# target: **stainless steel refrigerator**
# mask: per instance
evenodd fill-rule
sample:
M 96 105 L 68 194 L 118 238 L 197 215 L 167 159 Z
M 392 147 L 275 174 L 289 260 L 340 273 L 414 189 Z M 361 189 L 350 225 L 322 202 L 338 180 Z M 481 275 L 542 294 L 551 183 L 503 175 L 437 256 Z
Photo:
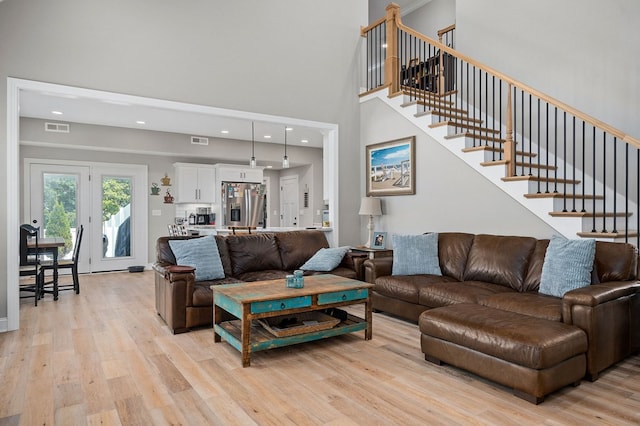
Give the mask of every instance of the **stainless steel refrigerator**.
M 222 182 L 222 201 L 223 225 L 229 227 L 264 227 L 266 222 L 265 197 L 265 185 L 257 183 L 227 182 Z

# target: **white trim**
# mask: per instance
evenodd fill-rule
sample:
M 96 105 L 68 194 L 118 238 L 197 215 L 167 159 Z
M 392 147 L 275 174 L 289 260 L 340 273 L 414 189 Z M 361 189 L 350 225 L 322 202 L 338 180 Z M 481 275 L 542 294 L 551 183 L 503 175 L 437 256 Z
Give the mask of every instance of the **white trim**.
M 19 94 L 20 90 L 29 90 L 40 91 L 62 95 L 69 95 L 99 99 L 105 101 L 130 103 L 146 106 L 207 114 L 215 114 L 226 117 L 297 126 L 314 127 L 325 134 L 324 147 L 323 175 L 329 177 L 324 182 L 329 184 L 324 190 L 326 197 L 330 202 L 332 234 L 333 240 L 337 243 L 339 235 L 337 218 L 339 217 L 338 190 L 338 125 L 333 123 L 320 122 L 234 110 L 171 101 L 75 87 L 8 77 L 7 82 L 7 155 L 6 159 L 7 205 L 6 209 L 7 225 L 7 257 L 6 262 L 8 330 L 19 329 L 18 258 L 9 254 L 19 252 L 18 238 L 11 238 L 11 235 L 17 235 L 19 224 Z M 151 154 L 145 150 L 146 155 Z
M 18 236 L 19 220 L 19 143 L 19 94 L 20 84 L 18 80 L 7 78 L 7 136 L 6 177 L 7 187 L 6 202 L 7 234 L 6 249 L 6 279 L 7 293 L 6 297 L 7 303 L 7 330 L 17 330 L 19 326 L 19 265 L 18 256 L 14 255 L 19 252 L 19 240 Z

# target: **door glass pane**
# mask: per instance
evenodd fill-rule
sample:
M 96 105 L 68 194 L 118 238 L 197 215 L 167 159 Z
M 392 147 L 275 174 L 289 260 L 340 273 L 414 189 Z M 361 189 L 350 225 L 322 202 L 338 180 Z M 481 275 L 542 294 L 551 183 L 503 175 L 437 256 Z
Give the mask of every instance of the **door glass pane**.
M 102 206 L 103 254 L 103 258 L 126 257 L 131 255 L 130 227 L 131 195 L 132 181 L 131 177 L 111 176 L 102 176 Z
M 41 235 L 47 238 L 56 237 L 64 238 L 65 245 L 59 249 L 59 258 L 71 258 L 76 235 L 77 223 L 77 214 L 78 176 L 73 174 L 43 173 L 43 218 L 44 228 Z

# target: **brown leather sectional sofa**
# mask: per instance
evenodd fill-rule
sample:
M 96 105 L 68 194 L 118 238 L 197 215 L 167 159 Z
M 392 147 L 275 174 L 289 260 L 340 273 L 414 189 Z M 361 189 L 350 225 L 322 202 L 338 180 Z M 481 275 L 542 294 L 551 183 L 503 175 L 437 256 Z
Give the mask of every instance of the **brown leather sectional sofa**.
M 195 237 L 161 237 L 156 241 L 157 259 L 153 266 L 155 273 L 155 292 L 157 313 L 161 316 L 174 334 L 188 331 L 193 327 L 213 324 L 213 297 L 210 285 L 277 279 L 283 278 L 301 266 L 319 250 L 329 246 L 324 232 L 316 230 L 302 230 L 273 233 L 243 234 L 225 236 L 219 235 L 215 236 L 225 275 L 224 278 L 211 281 L 195 281 L 194 268 L 177 266 L 175 256 L 169 245 L 169 239 L 187 239 Z M 347 253 L 338 267 L 329 273 L 355 279 L 361 279 L 363 257 Z M 308 271 L 304 274 L 313 273 Z
M 569 384 L 578 384 L 583 377 L 594 381 L 603 370 L 640 349 L 640 286 L 637 281 L 638 253 L 633 245 L 622 243 L 597 242 L 591 285 L 567 292 L 562 298 L 538 293 L 545 254 L 549 241 L 525 237 L 468 234 L 464 233 L 439 233 L 438 238 L 438 257 L 442 276 L 426 275 L 392 276 L 392 258 L 369 259 L 364 262 L 365 280 L 375 284 L 372 294 L 374 308 L 418 323 L 421 333 L 421 347 L 426 359 L 436 363 L 446 362 L 512 388 L 515 394 L 535 403 L 541 402 L 546 395 Z

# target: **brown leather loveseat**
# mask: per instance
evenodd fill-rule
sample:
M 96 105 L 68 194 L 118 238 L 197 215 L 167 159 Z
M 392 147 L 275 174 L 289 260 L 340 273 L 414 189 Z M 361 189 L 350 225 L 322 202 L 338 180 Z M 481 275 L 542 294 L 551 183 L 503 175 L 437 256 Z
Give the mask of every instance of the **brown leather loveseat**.
M 441 233 L 437 237 L 438 261 L 442 275 L 392 275 L 392 258 L 369 259 L 364 262 L 365 279 L 375 285 L 372 294 L 373 308 L 419 323 L 421 334 L 421 346 L 427 360 L 438 363 L 445 362 L 513 388 L 515 394 L 536 403 L 542 401 L 545 395 L 568 384 L 577 384 L 583 376 L 594 381 L 603 370 L 640 349 L 640 286 L 637 281 L 638 253 L 634 245 L 623 243 L 596 242 L 591 285 L 566 292 L 562 298 L 538 293 L 548 241 L 527 237 Z
M 156 241 L 157 259 L 153 266 L 155 273 L 155 292 L 157 312 L 174 334 L 188 331 L 193 327 L 213 324 L 213 297 L 210 285 L 277 279 L 283 278 L 294 270 L 299 268 L 319 250 L 329 246 L 324 232 L 316 230 L 301 230 L 284 232 L 229 235 L 216 235 L 215 239 L 224 271 L 224 278 L 197 282 L 193 268 L 176 265 L 176 258 L 169 244 L 170 240 L 183 240 L 195 237 L 161 237 Z M 361 280 L 363 258 L 347 253 L 338 267 L 328 273 Z M 315 272 L 305 271 L 307 275 Z

